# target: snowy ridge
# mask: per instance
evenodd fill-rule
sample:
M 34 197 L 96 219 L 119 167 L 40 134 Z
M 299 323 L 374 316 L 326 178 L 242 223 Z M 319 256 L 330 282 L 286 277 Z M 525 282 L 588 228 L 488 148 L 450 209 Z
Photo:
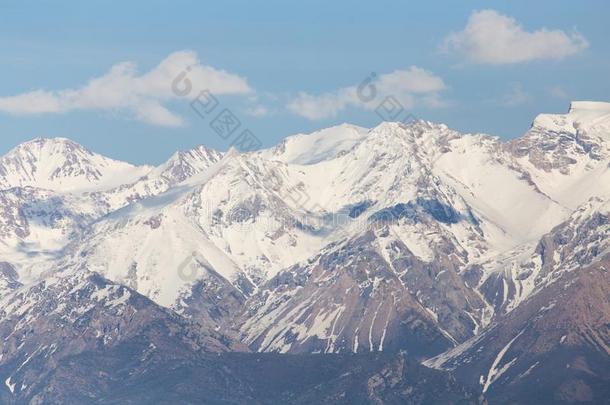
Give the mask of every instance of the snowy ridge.
M 569 113 L 560 115 L 556 114 L 541 114 L 535 119 L 533 127 L 543 127 L 556 132 L 564 131 L 569 132 L 576 130 L 586 130 L 588 131 L 597 130 L 601 132 L 608 129 L 610 124 L 610 103 L 603 102 L 579 101 L 575 101 L 570 104 Z M 601 133 L 600 136 L 607 136 L 607 133 Z
M 368 129 L 347 124 L 337 126 L 325 129 L 309 134 L 301 134 L 290 136 L 285 139 L 276 147 L 263 152 L 266 157 L 288 163 L 305 165 L 318 163 L 323 160 L 327 160 L 347 151 L 367 135 Z

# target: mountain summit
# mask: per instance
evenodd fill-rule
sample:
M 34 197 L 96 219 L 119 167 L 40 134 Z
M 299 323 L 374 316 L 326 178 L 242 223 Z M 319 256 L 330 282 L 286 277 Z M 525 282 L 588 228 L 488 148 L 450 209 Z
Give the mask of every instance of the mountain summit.
M 4 189 L 12 187 L 19 187 L 28 186 L 49 189 L 66 192 L 107 187 L 120 184 L 143 175 L 150 167 L 137 167 L 127 163 L 121 162 L 93 153 L 77 143 L 65 138 L 38 138 L 19 145 L 4 155 L 0 161 L 0 187 Z

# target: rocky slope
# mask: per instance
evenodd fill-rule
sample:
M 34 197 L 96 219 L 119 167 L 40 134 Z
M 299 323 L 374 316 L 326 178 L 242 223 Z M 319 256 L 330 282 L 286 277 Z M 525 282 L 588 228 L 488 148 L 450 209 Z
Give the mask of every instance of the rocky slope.
M 400 354 L 338 355 L 325 356 L 227 353 L 215 354 L 189 354 L 187 358 L 175 353 L 170 357 L 157 350 L 152 350 L 142 342 L 130 342 L 65 358 L 57 363 L 42 389 L 33 390 L 34 396 L 23 396 L 18 399 L 6 398 L 6 403 L 22 403 L 32 398 L 31 403 L 141 404 L 145 403 L 166 404 L 178 403 L 187 404 L 310 404 L 419 404 L 442 403 L 481 404 L 478 394 L 464 387 L 446 373 L 424 367 Z M 95 378 L 91 378 L 92 371 L 96 373 Z

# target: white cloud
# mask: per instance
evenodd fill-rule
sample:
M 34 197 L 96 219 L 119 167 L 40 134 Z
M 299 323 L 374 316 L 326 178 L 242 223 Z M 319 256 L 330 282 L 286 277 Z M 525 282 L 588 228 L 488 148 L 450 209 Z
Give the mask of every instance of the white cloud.
M 194 51 L 180 51 L 168 55 L 158 66 L 146 73 L 138 74 L 136 65 L 132 61 L 115 64 L 106 74 L 92 79 L 85 85 L 79 88 L 54 91 L 39 90 L 8 97 L 0 97 L 0 111 L 17 115 L 66 112 L 77 110 L 109 110 L 125 112 L 136 119 L 155 125 L 168 126 L 178 126 L 183 123 L 183 119 L 166 108 L 163 103 L 180 97 L 171 87 L 178 84 L 180 90 L 185 89 L 185 93 L 194 96 L 204 88 L 215 94 L 251 94 L 252 90 L 244 78 L 200 63 Z
M 462 55 L 473 62 L 487 64 L 507 64 L 524 62 L 543 59 L 560 59 L 574 54 L 588 47 L 588 42 L 582 35 L 576 32 L 568 34 L 560 30 L 551 30 L 544 28 L 530 32 L 526 31 L 515 19 L 501 14 L 493 10 L 475 11 L 470 17 L 466 27 L 462 31 L 450 34 L 444 41 L 443 49 L 448 52 L 454 52 Z
M 54 94 L 43 90 L 37 90 L 31 92 L 9 97 L 0 97 L 0 111 L 7 112 L 13 114 L 31 114 L 55 112 L 61 112 L 60 102 Z
M 250 107 L 246 109 L 246 114 L 250 115 L 250 116 L 258 118 L 266 116 L 270 114 L 270 110 L 266 107 L 262 105 L 255 105 L 257 106 Z
M 360 84 L 339 89 L 335 91 L 314 95 L 304 92 L 299 93 L 297 97 L 288 104 L 288 108 L 291 112 L 311 120 L 317 120 L 336 116 L 342 111 L 349 107 L 363 108 L 369 110 L 374 110 L 385 97 L 392 96 L 398 100 L 404 108 L 413 108 L 417 103 L 431 107 L 437 107 L 443 104 L 437 94 L 445 88 L 445 84 L 441 78 L 426 70 L 413 66 L 406 70 L 399 70 L 378 76 L 370 76 Z
M 568 99 L 569 97 L 566 91 L 560 86 L 554 86 L 549 89 L 549 94 L 554 97 L 556 98 L 563 99 Z
M 525 104 L 531 101 L 531 95 L 523 89 L 523 85 L 520 83 L 513 83 L 510 87 L 509 91 L 504 95 L 502 100 L 502 104 L 509 107 L 514 107 L 520 105 Z

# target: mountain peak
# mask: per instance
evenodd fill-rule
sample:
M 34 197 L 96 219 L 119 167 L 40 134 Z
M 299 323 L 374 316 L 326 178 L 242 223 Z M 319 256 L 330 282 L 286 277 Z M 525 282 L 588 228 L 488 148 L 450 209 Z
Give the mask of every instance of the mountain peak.
M 218 161 L 223 157 L 222 153 L 202 145 L 200 145 L 192 149 L 179 151 L 173 154 L 168 161 L 163 164 L 157 169 L 161 175 L 169 179 L 172 184 L 177 184 L 198 173 L 206 169 L 210 166 Z
M 92 190 L 111 186 L 116 183 L 121 183 L 130 178 L 136 179 L 151 169 L 145 166 L 137 167 L 125 162 L 117 161 L 90 151 L 81 145 L 67 138 L 44 138 L 40 137 L 23 143 L 17 146 L 0 158 L 0 189 L 15 187 L 32 186 L 59 191 Z
M 416 120 L 408 123 L 392 122 L 383 122 L 369 132 L 382 142 L 388 145 L 397 145 L 406 143 L 416 145 L 426 151 L 431 152 L 436 150 L 440 147 L 446 146 L 447 142 L 453 139 L 461 137 L 460 133 L 450 129 L 447 125 L 423 120 Z
M 16 153 L 21 150 L 39 151 L 43 149 L 49 149 L 49 152 L 54 153 L 61 153 L 62 150 L 79 150 L 87 154 L 92 155 L 93 153 L 80 144 L 68 138 L 62 137 L 38 137 L 28 141 L 24 142 L 18 145 L 10 151 L 8 152 L 6 156 Z
M 569 113 L 573 113 L 581 111 L 596 111 L 602 113 L 610 113 L 610 102 L 588 101 L 572 101 L 570 105 Z
M 606 139 L 610 139 L 610 103 L 606 102 L 586 101 L 573 101 L 570 105 L 568 113 L 564 114 L 540 114 L 535 119 L 532 127 L 552 132 L 576 134 L 579 131 L 592 132 L 601 137 Z
M 332 159 L 338 155 L 347 151 L 366 137 L 369 131 L 368 129 L 350 124 L 344 123 L 339 125 L 327 128 L 307 134 L 297 134 L 286 138 L 277 146 L 264 154 L 270 153 L 270 158 L 284 162 L 289 163 L 305 165 L 314 164 L 324 160 Z
M 381 131 L 409 130 L 448 130 L 448 125 L 441 123 L 437 123 L 421 119 L 417 119 L 406 123 L 400 122 L 386 121 L 382 122 L 372 130 Z

